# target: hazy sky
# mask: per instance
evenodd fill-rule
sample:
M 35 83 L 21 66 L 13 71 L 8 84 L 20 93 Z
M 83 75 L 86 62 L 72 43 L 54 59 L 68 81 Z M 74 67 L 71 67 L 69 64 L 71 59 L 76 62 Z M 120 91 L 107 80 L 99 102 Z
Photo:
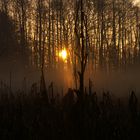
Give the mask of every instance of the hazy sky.
M 140 0 L 133 0 L 135 5 L 139 5 L 140 7 Z

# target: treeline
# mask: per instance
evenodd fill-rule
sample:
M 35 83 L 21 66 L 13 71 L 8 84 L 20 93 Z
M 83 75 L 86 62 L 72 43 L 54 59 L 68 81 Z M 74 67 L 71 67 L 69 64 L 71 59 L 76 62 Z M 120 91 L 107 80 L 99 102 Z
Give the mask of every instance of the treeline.
M 80 8 L 81 0 L 0 0 L 0 11 L 3 12 L 11 18 L 15 26 L 15 30 L 17 34 L 17 39 L 22 49 L 28 48 L 33 53 L 29 56 L 32 63 L 38 66 L 44 63 L 48 66 L 57 67 L 59 60 L 59 52 L 62 48 L 66 48 L 69 52 L 69 59 L 73 64 L 78 62 L 75 59 L 75 55 L 77 56 L 78 51 L 79 53 L 78 44 L 81 38 L 80 31 L 77 37 L 77 32 L 80 28 L 80 23 L 81 25 L 80 19 L 83 15 L 83 27 L 84 35 L 83 44 L 87 44 L 85 50 L 88 56 L 88 64 L 90 60 L 96 70 L 99 66 L 103 67 L 105 71 L 113 67 L 114 68 L 124 68 L 129 65 L 139 62 L 140 52 L 140 13 L 140 8 L 134 5 L 132 0 L 82 0 L 82 14 L 80 14 Z

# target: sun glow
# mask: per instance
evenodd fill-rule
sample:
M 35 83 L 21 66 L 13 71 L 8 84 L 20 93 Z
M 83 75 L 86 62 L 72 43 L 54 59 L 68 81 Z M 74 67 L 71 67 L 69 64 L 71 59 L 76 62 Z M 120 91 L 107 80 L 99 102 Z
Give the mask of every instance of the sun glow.
M 64 60 L 68 59 L 67 58 L 67 53 L 66 49 L 64 49 L 59 52 L 59 57 L 60 57 Z

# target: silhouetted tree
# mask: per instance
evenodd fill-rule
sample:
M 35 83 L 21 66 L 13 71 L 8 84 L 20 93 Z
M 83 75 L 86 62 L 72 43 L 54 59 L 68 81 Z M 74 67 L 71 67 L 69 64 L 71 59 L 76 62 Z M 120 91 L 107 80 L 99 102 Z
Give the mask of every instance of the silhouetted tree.
M 77 40 L 76 45 L 76 47 L 78 52 L 75 52 L 76 56 L 77 56 L 78 62 L 79 70 L 77 70 L 78 72 L 79 88 L 79 92 L 80 94 L 79 93 L 80 98 L 83 98 L 84 94 L 84 75 L 87 63 L 88 51 L 87 53 L 88 43 L 87 37 L 88 35 L 86 28 L 87 30 L 87 26 L 88 25 L 83 22 L 87 20 L 84 7 L 84 3 L 83 0 L 80 0 L 76 2 L 76 13 L 75 26 L 75 30 L 76 42 Z
M 132 117 L 132 119 L 135 119 L 137 115 L 138 104 L 138 100 L 136 96 L 134 91 L 132 91 L 130 96 L 129 99 L 129 107 Z
M 4 52 L 8 52 L 8 50 L 12 51 L 14 53 L 15 50 L 16 52 L 17 45 L 18 43 L 16 29 L 16 25 L 15 25 L 13 20 L 4 12 L 1 12 L 0 10 L 0 55 L 4 55 L 2 54 L 9 55 L 4 53 Z

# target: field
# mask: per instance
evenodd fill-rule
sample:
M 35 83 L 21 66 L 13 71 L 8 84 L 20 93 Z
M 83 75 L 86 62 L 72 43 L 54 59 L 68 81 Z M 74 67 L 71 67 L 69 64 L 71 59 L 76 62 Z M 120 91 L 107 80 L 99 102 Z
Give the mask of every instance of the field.
M 25 93 L 20 90 L 14 93 L 10 92 L 9 88 L 1 83 L 0 94 L 0 138 L 5 140 L 10 139 L 36 139 L 40 140 L 45 139 L 67 139 L 69 140 L 74 139 L 78 140 L 83 139 L 103 139 L 108 140 L 117 139 L 115 140 L 123 139 L 127 140 L 132 139 L 137 139 L 139 135 L 140 125 L 140 116 L 138 100 L 133 91 L 130 94 L 128 100 L 114 99 L 109 92 L 103 93 L 101 98 L 97 97 L 98 93 L 87 92 L 82 99 L 77 97 L 77 91 L 70 89 L 68 91 L 64 96 L 60 96 L 60 94 L 54 96 L 53 90 L 53 86 L 48 88 L 50 88 L 49 92 L 44 92 L 42 93 L 38 92 L 36 85 L 33 85 L 29 93 Z

